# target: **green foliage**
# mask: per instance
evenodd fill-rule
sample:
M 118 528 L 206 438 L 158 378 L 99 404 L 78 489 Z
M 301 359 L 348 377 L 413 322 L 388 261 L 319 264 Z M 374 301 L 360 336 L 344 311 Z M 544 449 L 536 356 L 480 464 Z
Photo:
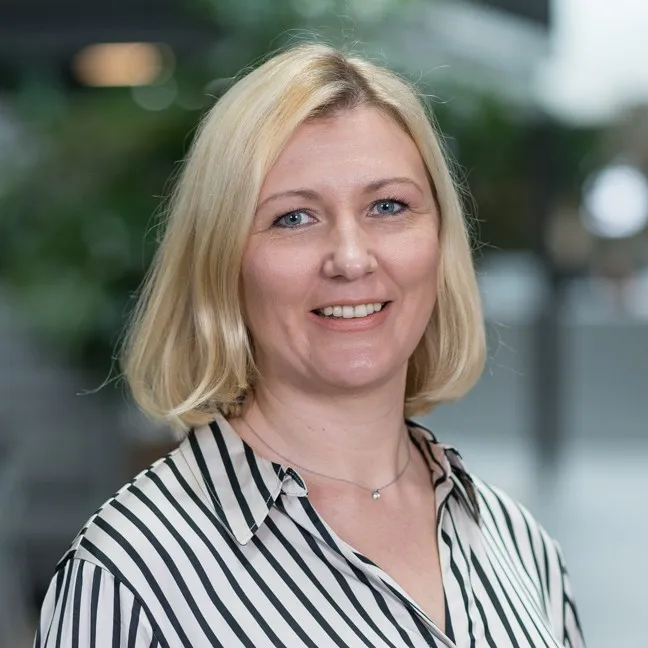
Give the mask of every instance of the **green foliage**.
M 542 124 L 551 140 L 550 169 L 545 170 L 554 178 L 556 199 L 562 203 L 579 204 L 581 186 L 595 163 L 593 156 L 600 133 L 595 130 L 570 128 L 551 121 L 546 117 L 540 118 L 521 113 L 491 96 L 474 95 L 457 95 L 457 100 L 434 105 L 433 112 L 454 156 L 460 167 L 460 176 L 468 192 L 466 211 L 478 221 L 479 241 L 483 246 L 507 250 L 527 249 L 532 245 L 530 221 L 534 213 L 538 179 L 536 173 L 538 151 L 534 149 L 532 130 Z
M 46 123 L 32 124 L 39 151 L 37 163 L 29 168 L 2 199 L 0 226 L 0 272 L 10 284 L 17 299 L 40 331 L 65 353 L 92 365 L 100 358 L 100 369 L 104 369 L 123 321 L 129 298 L 140 282 L 152 255 L 153 235 L 144 236 L 154 223 L 152 217 L 160 205 L 160 196 L 177 161 L 182 158 L 187 138 L 197 119 L 197 113 L 174 109 L 158 112 L 147 112 L 137 107 L 126 93 L 108 91 L 70 97 L 66 108 L 58 118 Z

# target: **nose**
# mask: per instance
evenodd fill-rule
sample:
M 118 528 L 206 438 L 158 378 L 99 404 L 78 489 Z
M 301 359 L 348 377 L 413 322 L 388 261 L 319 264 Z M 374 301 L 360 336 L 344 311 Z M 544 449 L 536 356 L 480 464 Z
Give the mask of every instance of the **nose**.
M 323 269 L 326 276 L 330 278 L 343 278 L 350 281 L 356 280 L 375 271 L 377 264 L 376 258 L 371 248 L 370 238 L 354 218 L 337 225 L 332 232 L 331 243 L 331 251 L 325 260 Z

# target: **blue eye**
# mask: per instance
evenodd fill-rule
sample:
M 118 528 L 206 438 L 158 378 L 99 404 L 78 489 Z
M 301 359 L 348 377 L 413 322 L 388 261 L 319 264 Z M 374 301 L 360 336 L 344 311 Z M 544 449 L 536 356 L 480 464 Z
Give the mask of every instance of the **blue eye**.
M 293 211 L 278 217 L 273 223 L 274 227 L 287 228 L 297 228 L 309 224 L 311 218 L 309 214 L 303 211 Z
M 399 214 L 407 208 L 407 204 L 402 201 L 391 199 L 382 199 L 373 204 L 373 210 L 379 215 L 383 215 L 387 216 Z

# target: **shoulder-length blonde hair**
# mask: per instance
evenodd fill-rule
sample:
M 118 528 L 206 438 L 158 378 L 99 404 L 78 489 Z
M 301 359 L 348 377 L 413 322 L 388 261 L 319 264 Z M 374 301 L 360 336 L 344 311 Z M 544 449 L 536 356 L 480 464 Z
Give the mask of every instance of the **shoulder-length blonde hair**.
M 484 367 L 485 343 L 483 320 L 467 230 L 458 193 L 441 144 L 415 88 L 390 71 L 322 44 L 297 45 L 265 62 L 231 87 L 203 119 L 172 197 L 165 232 L 143 288 L 123 349 L 123 369 L 139 407 L 150 415 L 184 428 L 207 423 L 219 411 L 229 416 L 238 411 L 243 396 L 255 387 L 255 366 L 253 352 L 241 309 L 240 274 L 244 247 L 264 178 L 287 141 L 303 121 L 366 105 L 384 110 L 413 138 L 427 168 L 440 213 L 440 260 L 437 301 L 429 324 L 409 363 L 404 408 L 405 416 L 421 414 L 437 404 L 461 397 L 474 385 Z

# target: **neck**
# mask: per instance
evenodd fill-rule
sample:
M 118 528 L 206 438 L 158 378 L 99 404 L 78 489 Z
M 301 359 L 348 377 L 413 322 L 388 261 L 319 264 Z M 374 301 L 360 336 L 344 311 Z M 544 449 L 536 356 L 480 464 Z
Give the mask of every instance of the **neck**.
M 407 451 L 403 409 L 405 386 L 404 375 L 364 394 L 334 395 L 312 394 L 289 385 L 261 380 L 242 414 L 242 422 L 233 421 L 238 433 L 260 454 L 280 463 L 285 463 L 283 456 L 312 471 L 370 486 L 386 483 L 396 475 L 406 459 Z

